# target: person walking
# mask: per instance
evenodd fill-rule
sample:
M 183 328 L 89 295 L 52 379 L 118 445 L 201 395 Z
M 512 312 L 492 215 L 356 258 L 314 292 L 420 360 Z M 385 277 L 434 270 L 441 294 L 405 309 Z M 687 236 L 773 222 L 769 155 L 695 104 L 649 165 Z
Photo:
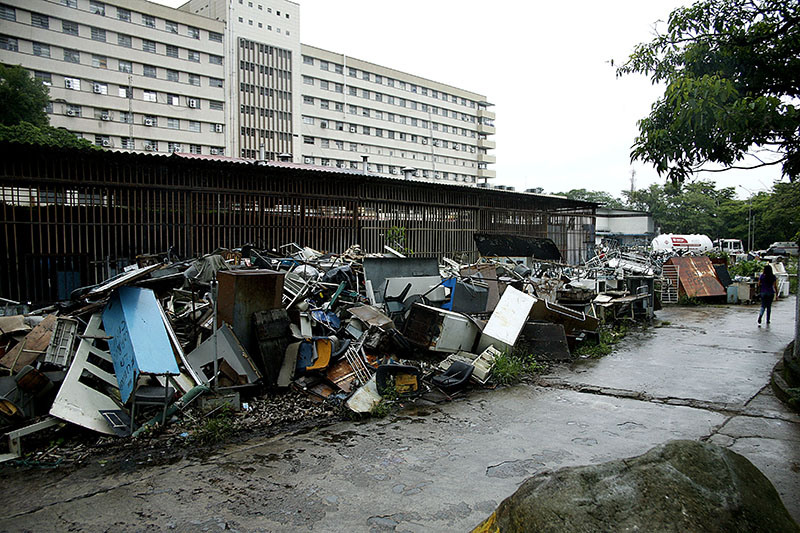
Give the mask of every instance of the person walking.
M 761 301 L 761 305 L 758 320 L 759 327 L 761 324 L 763 315 L 766 309 L 766 323 L 769 324 L 771 317 L 771 306 L 778 293 L 777 284 L 777 279 L 773 272 L 771 265 L 767 264 L 764 268 L 763 272 L 759 278 L 759 292 Z

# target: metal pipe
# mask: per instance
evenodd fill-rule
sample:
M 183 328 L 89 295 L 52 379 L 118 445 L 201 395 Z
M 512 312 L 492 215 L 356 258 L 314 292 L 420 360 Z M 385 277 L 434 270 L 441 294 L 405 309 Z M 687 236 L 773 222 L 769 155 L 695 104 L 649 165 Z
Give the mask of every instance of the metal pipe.
M 218 346 L 218 282 L 215 276 L 210 283 L 213 302 L 213 327 L 214 347 L 213 376 L 211 385 L 213 390 L 217 389 L 219 367 Z

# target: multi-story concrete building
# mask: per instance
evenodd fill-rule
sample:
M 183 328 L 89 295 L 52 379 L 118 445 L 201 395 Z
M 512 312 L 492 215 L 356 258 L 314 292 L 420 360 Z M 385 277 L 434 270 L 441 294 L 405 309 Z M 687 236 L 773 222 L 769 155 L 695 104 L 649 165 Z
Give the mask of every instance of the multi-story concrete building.
M 494 178 L 494 171 L 488 169 L 488 164 L 496 161 L 487 151 L 495 145 L 488 138 L 494 131 L 493 121 L 494 117 L 484 96 L 402 72 L 310 46 L 302 45 L 302 103 L 298 107 L 302 118 L 300 132 L 302 138 L 301 153 L 304 163 L 360 169 L 367 163 L 369 172 L 391 175 L 410 173 L 420 178 L 456 181 L 475 184 L 480 179 Z
M 494 117 L 485 96 L 300 43 L 300 5 L 286 0 L 191 0 L 176 10 L 141 0 L 29 0 L 6 0 L 0 7 L 0 62 L 23 65 L 52 87 L 51 125 L 70 129 L 103 146 L 132 150 L 180 151 L 255 159 L 278 159 L 283 153 L 298 163 L 356 169 L 389 176 L 401 175 L 474 184 L 492 178 Z
M 50 87 L 51 102 L 48 108 L 51 126 L 65 128 L 101 146 L 118 149 L 145 151 L 180 151 L 208 154 L 224 153 L 225 135 L 224 25 L 220 22 L 141 0 L 114 0 L 107 2 L 92 0 L 5 0 L 0 6 L 0 61 L 7 64 L 21 64 Z

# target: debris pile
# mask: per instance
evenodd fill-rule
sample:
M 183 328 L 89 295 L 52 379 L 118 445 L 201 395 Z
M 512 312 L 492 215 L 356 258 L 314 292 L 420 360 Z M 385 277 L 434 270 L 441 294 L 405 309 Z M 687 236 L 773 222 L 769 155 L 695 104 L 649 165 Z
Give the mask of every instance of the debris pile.
M 654 308 L 654 269 L 628 267 L 635 262 L 623 256 L 578 266 L 563 264 L 553 241 L 475 235 L 481 258 L 476 262 L 410 257 L 388 247 L 385 254 L 364 254 L 357 244 L 340 254 L 324 253 L 293 243 L 269 251 L 248 245 L 236 250 L 220 250 L 193 260 L 178 261 L 173 254 L 142 256 L 124 272 L 97 285 L 74 290 L 70 300 L 24 315 L 0 316 L 0 424 L 8 434 L 9 452 L 3 459 L 19 457 L 23 436 L 64 422 L 116 438 L 135 436 L 190 413 L 191 407 L 203 403 L 210 411 L 225 406 L 246 411 L 238 422 L 256 424 L 276 419 L 290 420 L 336 408 L 369 414 L 384 398 L 448 400 L 470 386 L 491 386 L 495 360 L 519 349 L 543 361 L 570 361 L 577 345 L 595 340 L 600 323 L 623 319 L 649 320 Z M 305 398 L 302 408 L 296 398 Z

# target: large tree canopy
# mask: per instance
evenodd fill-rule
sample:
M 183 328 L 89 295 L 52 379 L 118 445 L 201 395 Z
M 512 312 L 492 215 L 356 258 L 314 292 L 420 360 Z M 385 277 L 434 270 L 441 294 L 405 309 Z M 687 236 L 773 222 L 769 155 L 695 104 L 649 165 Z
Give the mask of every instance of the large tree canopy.
M 651 42 L 638 45 L 626 63 L 617 69 L 618 75 L 641 73 L 649 75 L 653 83 L 666 83 L 665 93 L 653 106 L 649 116 L 639 121 L 640 134 L 634 141 L 631 158 L 652 163 L 661 175 L 665 174 L 678 184 L 709 161 L 727 168 L 751 168 L 781 163 L 784 175 L 793 180 L 800 174 L 800 109 L 797 104 L 800 93 L 800 3 L 796 0 L 705 0 L 671 12 L 665 33 L 657 35 Z M 748 153 L 757 159 L 743 162 Z
M 20 66 L 9 66 L 0 64 L 0 124 L 7 126 L 13 126 L 22 122 L 26 122 L 38 127 L 48 126 L 49 121 L 45 108 L 49 101 L 49 89 L 39 81 L 32 78 L 29 72 Z

